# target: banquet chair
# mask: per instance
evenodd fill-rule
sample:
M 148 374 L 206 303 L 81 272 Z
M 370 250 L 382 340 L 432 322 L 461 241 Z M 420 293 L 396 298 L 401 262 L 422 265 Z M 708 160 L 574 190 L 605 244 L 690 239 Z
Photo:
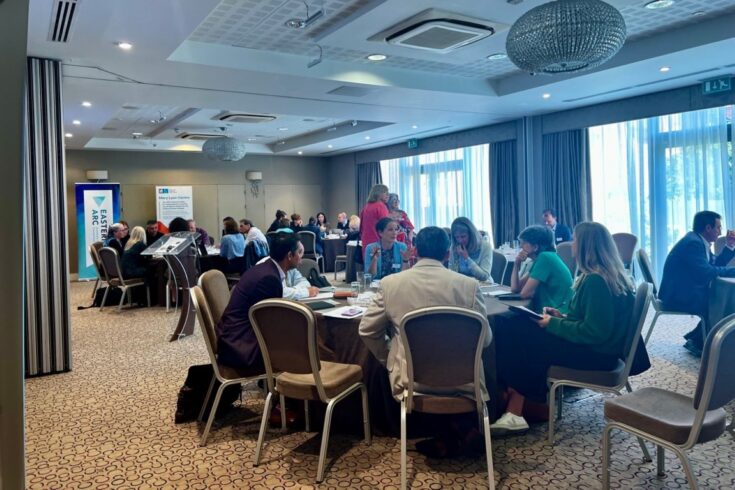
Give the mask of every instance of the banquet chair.
M 110 289 L 114 287 L 122 289 L 122 295 L 118 307 L 118 311 L 120 311 L 127 295 L 132 306 L 132 298 L 130 295 L 129 289 L 140 286 L 145 286 L 147 295 L 147 306 L 151 307 L 150 298 L 150 290 L 144 279 L 139 277 L 125 279 L 122 273 L 118 254 L 115 249 L 108 247 L 102 247 L 99 251 L 99 256 L 107 276 L 108 280 L 108 286 L 103 297 L 100 311 L 104 309 L 105 302 Z
M 577 267 L 576 260 L 573 256 L 572 251 L 572 242 L 564 242 L 556 245 L 556 250 L 563 263 L 567 266 L 573 278 L 576 277 Z
M 483 364 L 482 353 L 486 338 L 491 335 L 487 318 L 476 311 L 459 307 L 443 306 L 422 308 L 406 314 L 399 323 L 399 338 L 405 353 L 407 384 L 401 397 L 400 459 L 401 463 L 401 489 L 407 488 L 407 419 L 407 415 L 414 411 L 437 414 L 456 414 L 474 412 L 478 415 L 479 427 L 484 436 L 489 489 L 495 488 L 489 415 L 481 390 Z M 472 391 L 459 393 L 462 386 L 472 385 Z M 430 392 L 448 394 L 438 395 Z
M 208 271 L 200 280 L 200 285 L 192 287 L 190 291 L 192 302 L 197 313 L 197 317 L 214 373 L 198 416 L 198 422 L 202 421 L 216 381 L 220 383 L 210 410 L 209 416 L 200 440 L 200 446 L 205 446 L 207 438 L 216 414 L 222 394 L 229 385 L 246 383 L 266 378 L 261 369 L 236 369 L 219 363 L 217 359 L 217 337 L 215 327 L 217 322 L 216 315 L 217 311 L 221 309 L 221 302 L 217 301 L 211 304 L 208 298 L 213 293 L 223 294 L 221 289 L 224 284 L 224 292 L 229 296 L 226 280 L 209 272 L 222 274 L 218 271 Z
M 103 242 L 97 241 L 91 244 L 89 248 L 90 256 L 97 272 L 98 276 L 95 281 L 94 287 L 92 293 L 92 298 L 94 298 L 97 291 L 99 287 L 101 281 L 107 282 L 107 276 L 105 271 L 100 260 L 98 251 L 103 247 Z
M 563 399 L 563 386 L 572 386 L 620 395 L 620 391 L 624 386 L 628 392 L 632 392 L 628 378 L 646 319 L 646 315 L 651 301 L 651 291 L 652 287 L 649 283 L 645 282 L 639 285 L 636 292 L 634 305 L 624 342 L 623 349 L 625 356 L 624 361 L 619 359 L 615 368 L 609 371 L 601 371 L 581 370 L 559 366 L 550 366 L 547 375 L 547 380 L 550 385 L 549 396 L 548 440 L 553 446 L 554 442 L 555 419 L 557 415 L 561 418 Z M 639 443 L 647 461 L 651 460 L 650 456 L 643 440 L 639 439 Z M 559 389 L 559 401 L 555 398 Z
M 268 391 L 254 459 L 254 466 L 259 465 L 273 396 L 280 396 L 282 408 L 285 397 L 305 400 L 306 414 L 308 432 L 308 400 L 316 400 L 327 404 L 321 442 L 316 481 L 323 482 L 333 409 L 336 404 L 357 390 L 361 390 L 362 402 L 364 439 L 369 445 L 371 441 L 367 389 L 362 381 L 363 373 L 359 365 L 320 361 L 316 337 L 316 321 L 313 311 L 303 304 L 283 299 L 266 299 L 250 308 L 249 317 L 262 354 L 266 371 Z
M 300 272 L 302 276 L 308 280 L 312 270 L 315 270 L 318 275 L 319 271 L 317 264 L 314 260 L 310 259 L 302 259 L 301 263 L 297 267 L 298 271 Z
M 334 279 L 336 282 L 337 278 L 337 264 L 342 263 L 344 263 L 346 268 L 348 260 L 346 254 L 342 255 L 336 255 L 334 265 Z
M 301 241 L 304 248 L 304 252 L 303 257 L 312 259 L 316 261 L 318 266 L 321 262 L 320 272 L 324 270 L 324 256 L 316 252 L 316 236 L 313 232 L 307 231 L 301 231 L 296 234 Z
M 215 325 L 219 322 L 229 302 L 231 293 L 225 276 L 220 270 L 211 270 L 202 274 L 199 278 L 198 285 L 202 290 L 210 310 L 213 321 Z
M 706 327 L 702 318 L 695 314 L 673 311 L 664 310 L 662 302 L 658 298 L 657 288 L 654 274 L 651 263 L 645 250 L 641 248 L 636 252 L 640 270 L 644 280 L 652 285 L 653 297 L 652 303 L 655 312 L 652 321 L 644 338 L 644 341 L 647 345 L 659 317 L 664 315 L 681 316 L 686 316 L 691 318 L 695 318 L 698 320 L 703 332 L 703 338 L 707 337 Z
M 618 250 L 621 259 L 626 269 L 632 270 L 634 253 L 638 240 L 637 236 L 630 233 L 616 233 L 611 235 Z
M 665 476 L 665 448 L 671 449 L 680 460 L 690 488 L 697 489 L 696 478 L 686 452 L 696 445 L 717 439 L 727 430 L 732 430 L 732 426 L 726 427 L 726 412 L 722 407 L 735 398 L 735 385 L 732 381 L 732 374 L 735 369 L 735 314 L 731 314 L 716 325 L 705 343 L 697 382 L 693 397 L 654 387 L 646 387 L 629 394 L 605 401 L 604 411 L 607 421 L 602 438 L 603 446 L 602 477 L 604 490 L 610 486 L 610 434 L 612 429 L 616 428 L 653 442 L 657 447 L 657 476 Z
M 490 276 L 494 282 L 501 285 L 503 281 L 508 260 L 503 254 L 493 249 L 493 256 Z

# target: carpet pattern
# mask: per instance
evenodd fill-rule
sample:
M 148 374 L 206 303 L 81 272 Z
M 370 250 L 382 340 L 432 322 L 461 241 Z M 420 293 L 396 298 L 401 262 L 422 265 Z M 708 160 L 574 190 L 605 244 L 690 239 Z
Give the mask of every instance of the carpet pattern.
M 162 308 L 137 308 L 118 312 L 113 308 L 76 311 L 75 306 L 90 304 L 91 283 L 71 284 L 72 309 L 73 372 L 27 380 L 26 387 L 27 489 L 179 488 L 196 489 L 254 488 L 313 488 L 321 434 L 269 431 L 261 464 L 254 468 L 252 461 L 264 399 L 257 390 L 246 391 L 243 404 L 214 425 L 206 447 L 198 446 L 202 426 L 196 423 L 174 425 L 173 420 L 177 394 L 189 366 L 209 362 L 199 328 L 194 336 L 171 344 L 167 339 L 175 324 L 175 315 Z M 502 489 L 588 489 L 600 487 L 602 408 L 605 396 L 595 395 L 564 404 L 564 417 L 558 424 L 557 442 L 553 448 L 546 441 L 546 424 L 533 425 L 524 436 L 492 439 L 496 485 Z M 326 477 L 320 488 L 397 489 L 400 483 L 399 440 L 377 436 L 370 447 L 357 437 L 332 433 Z M 654 368 L 630 381 L 633 387 L 656 386 L 692 395 L 699 363 L 681 348 L 681 335 L 693 326 L 686 318 L 666 317 L 660 319 L 649 348 Z M 654 463 L 644 463 L 635 438 L 614 431 L 611 471 L 612 488 L 688 488 L 677 458 L 667 453 L 667 477 L 657 478 Z M 414 488 L 483 488 L 487 475 L 483 456 L 446 460 L 431 460 L 411 450 L 414 441 L 409 441 L 409 484 Z M 701 488 L 735 489 L 735 440 L 727 433 L 715 441 L 697 447 L 689 453 Z M 730 417 L 735 411 L 735 402 L 725 407 Z

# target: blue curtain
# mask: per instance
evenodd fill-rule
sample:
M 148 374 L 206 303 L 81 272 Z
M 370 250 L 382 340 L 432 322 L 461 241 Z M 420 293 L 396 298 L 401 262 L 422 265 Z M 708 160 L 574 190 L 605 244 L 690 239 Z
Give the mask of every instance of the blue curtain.
M 593 212 L 594 219 L 606 223 L 612 232 L 623 231 L 635 234 L 639 239 L 639 244 L 649 252 L 656 273 L 660 277 L 665 259 L 670 249 L 691 227 L 694 213 L 706 209 L 721 213 L 724 227 L 735 228 L 735 206 L 732 161 L 728 130 L 732 109 L 722 107 L 626 122 L 590 128 L 590 140 L 592 187 L 594 191 Z
M 491 189 L 494 232 L 495 243 L 501 244 L 516 239 L 519 233 L 518 196 L 517 182 L 518 178 L 517 144 L 516 140 L 511 140 L 491 144 Z
M 381 165 L 385 182 L 392 191 L 400 195 L 401 206 L 417 228 L 432 225 L 443 227 L 448 227 L 454 219 L 460 216 L 466 216 L 481 230 L 488 231 L 491 236 L 492 222 L 490 210 L 489 181 L 490 168 L 489 161 L 489 144 L 382 161 Z

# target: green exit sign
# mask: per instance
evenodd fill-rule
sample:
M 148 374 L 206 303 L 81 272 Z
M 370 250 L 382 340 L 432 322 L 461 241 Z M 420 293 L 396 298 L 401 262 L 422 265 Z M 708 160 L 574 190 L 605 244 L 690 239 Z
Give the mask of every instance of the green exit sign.
M 418 140 L 414 138 L 407 140 L 407 145 L 408 149 L 414 149 L 418 148 L 419 144 Z
M 732 88 L 732 77 L 730 76 L 715 78 L 703 81 L 702 86 L 703 94 L 711 94 L 730 91 Z

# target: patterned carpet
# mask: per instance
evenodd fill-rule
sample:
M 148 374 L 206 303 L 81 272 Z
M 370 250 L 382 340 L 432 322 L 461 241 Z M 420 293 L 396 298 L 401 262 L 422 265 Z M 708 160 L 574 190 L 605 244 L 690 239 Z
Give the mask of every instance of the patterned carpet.
M 244 404 L 214 426 L 207 447 L 198 447 L 201 427 L 194 423 L 175 425 L 173 419 L 177 394 L 189 366 L 208 362 L 198 327 L 196 336 L 170 344 L 166 339 L 175 324 L 174 314 L 159 308 L 126 310 L 119 314 L 115 309 L 72 311 L 73 372 L 28 380 L 26 387 L 27 487 L 64 489 L 145 488 L 314 488 L 320 434 L 270 431 L 261 466 L 253 467 L 252 460 L 263 402 L 257 392 L 248 392 Z M 574 489 L 599 488 L 603 396 L 590 396 L 564 405 L 564 419 L 559 423 L 557 444 L 552 448 L 545 441 L 546 424 L 535 425 L 524 436 L 492 439 L 497 488 L 527 489 L 536 488 Z M 393 438 L 375 437 L 370 447 L 354 436 L 332 434 L 327 475 L 320 488 L 397 488 L 400 482 L 399 443 Z M 670 317 L 662 319 L 652 340 L 652 370 L 632 380 L 633 387 L 656 386 L 692 394 L 699 364 L 681 348 L 681 336 L 691 325 Z M 688 488 L 676 458 L 667 453 L 668 476 L 658 479 L 653 463 L 643 464 L 635 438 L 613 433 L 612 482 L 613 488 Z M 409 483 L 415 488 L 482 488 L 486 483 L 485 459 L 465 457 L 441 461 L 428 459 L 412 450 L 409 440 Z M 735 441 L 727 434 L 690 452 L 702 488 L 735 489 Z M 90 304 L 91 283 L 74 283 L 71 287 L 73 307 Z M 735 413 L 735 404 L 728 405 L 728 413 Z

